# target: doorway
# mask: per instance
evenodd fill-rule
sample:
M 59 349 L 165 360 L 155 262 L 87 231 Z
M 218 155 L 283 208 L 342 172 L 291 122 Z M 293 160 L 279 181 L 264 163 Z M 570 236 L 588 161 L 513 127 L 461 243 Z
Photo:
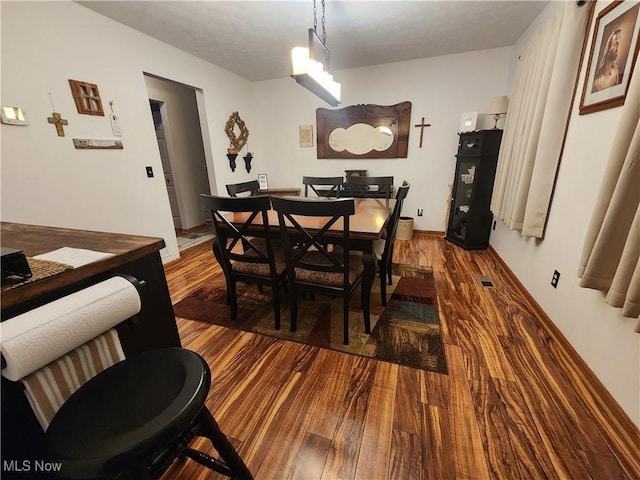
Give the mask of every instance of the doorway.
M 206 127 L 206 118 L 200 113 L 203 103 L 202 92 L 192 87 L 145 74 L 145 80 L 163 171 L 163 175 L 176 232 L 187 232 L 200 229 L 208 223 L 208 213 L 202 207 L 200 193 L 211 194 L 210 182 L 213 172 L 209 171 L 207 158 L 212 158 L 206 153 L 211 151 L 211 145 L 204 146 L 202 129 Z

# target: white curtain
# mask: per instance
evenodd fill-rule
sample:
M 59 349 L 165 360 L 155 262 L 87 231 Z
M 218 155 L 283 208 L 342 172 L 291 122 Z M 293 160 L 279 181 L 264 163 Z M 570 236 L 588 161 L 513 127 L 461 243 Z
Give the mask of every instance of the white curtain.
M 640 75 L 639 66 L 636 64 L 630 83 L 604 176 L 584 244 L 578 273 L 581 287 L 592 288 L 606 292 L 606 302 L 615 307 L 622 307 L 621 315 L 633 318 L 640 318 Z M 636 332 L 640 333 L 640 322 L 637 323 Z
M 575 85 L 589 14 L 589 7 L 578 7 L 575 2 L 567 2 L 565 9 L 550 20 L 530 41 L 521 54 L 512 92 L 500 152 L 491 206 L 492 212 L 510 228 L 521 231 L 524 236 L 543 237 L 554 185 L 556 174 L 562 151 L 567 119 L 571 108 Z

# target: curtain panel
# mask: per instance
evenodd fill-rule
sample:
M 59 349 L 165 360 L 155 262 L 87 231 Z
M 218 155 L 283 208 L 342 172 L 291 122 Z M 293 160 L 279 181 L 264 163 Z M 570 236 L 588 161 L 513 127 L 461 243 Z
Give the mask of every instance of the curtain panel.
M 568 2 L 564 10 L 551 19 L 528 43 L 521 54 L 515 78 L 499 156 L 491 208 L 492 212 L 510 228 L 521 231 L 522 235 L 542 238 L 551 201 L 555 180 L 564 142 L 567 120 L 573 102 L 575 85 L 589 14 L 589 8 L 577 6 L 575 2 Z
M 623 107 L 605 172 L 583 247 L 578 274 L 581 279 L 580 286 L 606 292 L 606 302 L 615 307 L 619 307 L 623 316 L 634 318 L 640 318 L 640 74 L 636 65 L 629 84 L 628 93 Z M 640 334 L 640 320 L 634 329 Z

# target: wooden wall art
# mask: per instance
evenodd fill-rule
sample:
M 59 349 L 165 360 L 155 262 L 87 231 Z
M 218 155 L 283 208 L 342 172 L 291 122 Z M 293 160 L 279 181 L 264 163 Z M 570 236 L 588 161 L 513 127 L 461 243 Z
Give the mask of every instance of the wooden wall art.
M 343 159 L 366 158 L 407 158 L 411 110 L 411 102 L 407 101 L 395 105 L 387 106 L 382 106 L 371 104 L 359 104 L 335 110 L 320 108 L 316 109 L 317 133 L 317 155 L 318 159 L 336 158 Z
M 78 113 L 92 115 L 104 116 L 104 112 L 97 85 L 86 82 L 69 79 L 69 82 Z

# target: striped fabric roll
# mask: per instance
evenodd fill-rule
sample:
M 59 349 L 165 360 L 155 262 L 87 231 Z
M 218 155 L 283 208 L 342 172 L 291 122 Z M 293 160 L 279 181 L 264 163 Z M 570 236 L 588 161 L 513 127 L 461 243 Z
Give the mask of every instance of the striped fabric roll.
M 116 330 L 111 329 L 29 375 L 21 380 L 26 387 L 25 394 L 42 428 L 46 431 L 55 414 L 68 398 L 86 382 L 102 371 L 125 358 Z

